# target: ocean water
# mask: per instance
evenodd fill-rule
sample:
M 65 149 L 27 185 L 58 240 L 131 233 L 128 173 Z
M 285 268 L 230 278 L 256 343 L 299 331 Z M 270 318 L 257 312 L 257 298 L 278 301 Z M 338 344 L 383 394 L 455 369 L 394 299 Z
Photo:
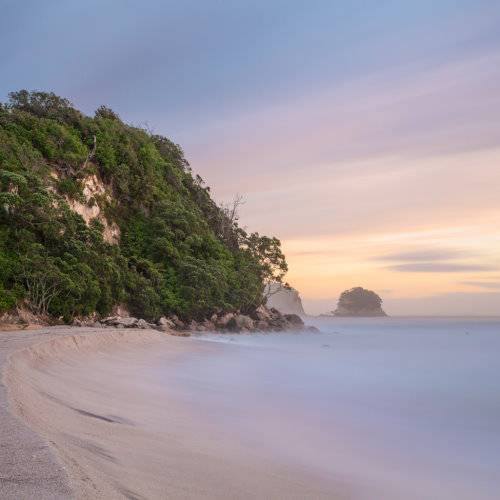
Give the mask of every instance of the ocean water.
M 236 443 L 240 450 L 269 461 L 292 465 L 297 470 L 307 471 L 310 476 L 335 482 L 354 499 L 482 500 L 500 498 L 500 318 L 386 318 L 364 319 L 317 318 L 306 321 L 320 328 L 320 333 L 242 334 L 208 334 L 198 338 L 223 344 L 208 355 L 194 353 L 160 370 L 170 390 L 193 415 L 198 415 L 199 426 L 218 440 Z

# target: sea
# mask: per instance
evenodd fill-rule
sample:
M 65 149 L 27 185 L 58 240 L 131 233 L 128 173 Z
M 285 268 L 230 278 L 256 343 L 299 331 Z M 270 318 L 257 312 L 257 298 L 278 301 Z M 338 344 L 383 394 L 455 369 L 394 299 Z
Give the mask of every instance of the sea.
M 306 323 L 317 327 L 319 332 L 291 332 L 267 334 L 202 334 L 199 340 L 223 344 L 208 355 L 194 354 L 185 356 L 169 369 L 162 368 L 162 375 L 176 393 L 187 395 L 184 402 L 191 414 L 199 415 L 200 425 L 219 440 L 230 440 L 253 455 L 308 471 L 311 476 L 335 481 L 350 498 L 368 500 L 463 500 L 500 499 L 500 318 L 458 317 L 391 317 L 387 318 L 305 318 Z

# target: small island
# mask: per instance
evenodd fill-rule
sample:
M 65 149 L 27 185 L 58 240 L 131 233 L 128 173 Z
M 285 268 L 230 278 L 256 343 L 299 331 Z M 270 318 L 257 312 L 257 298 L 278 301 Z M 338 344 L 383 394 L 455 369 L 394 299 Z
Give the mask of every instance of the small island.
M 340 295 L 336 310 L 332 312 L 334 316 L 343 317 L 375 317 L 388 316 L 382 308 L 382 298 L 374 292 L 360 287 L 355 287 L 345 291 Z

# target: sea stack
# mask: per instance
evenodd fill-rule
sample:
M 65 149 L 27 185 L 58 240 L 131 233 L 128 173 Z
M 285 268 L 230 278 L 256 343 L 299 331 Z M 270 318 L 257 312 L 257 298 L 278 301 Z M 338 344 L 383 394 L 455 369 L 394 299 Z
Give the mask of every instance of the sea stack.
M 340 295 L 336 310 L 332 312 L 334 316 L 345 317 L 374 317 L 387 316 L 387 315 L 382 308 L 382 298 L 374 292 L 360 287 L 355 287 L 345 291 Z
M 299 292 L 295 289 L 278 283 L 274 283 L 269 286 L 268 291 L 267 306 L 270 308 L 275 308 L 283 314 L 295 314 L 301 316 L 305 315 Z

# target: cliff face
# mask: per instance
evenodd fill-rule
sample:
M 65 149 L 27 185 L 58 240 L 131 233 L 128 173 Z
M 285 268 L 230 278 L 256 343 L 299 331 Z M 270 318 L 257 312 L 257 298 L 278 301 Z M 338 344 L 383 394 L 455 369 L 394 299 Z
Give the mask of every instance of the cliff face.
M 268 297 L 267 304 L 268 307 L 277 309 L 279 311 L 284 314 L 290 314 L 305 315 L 299 292 L 292 288 L 284 288 L 277 284 L 273 284 L 270 288 L 271 295 Z
M 339 299 L 336 310 L 333 313 L 334 316 L 347 317 L 374 317 L 387 316 L 387 315 L 382 308 L 382 300 L 375 292 L 359 287 L 355 287 L 342 293 Z

